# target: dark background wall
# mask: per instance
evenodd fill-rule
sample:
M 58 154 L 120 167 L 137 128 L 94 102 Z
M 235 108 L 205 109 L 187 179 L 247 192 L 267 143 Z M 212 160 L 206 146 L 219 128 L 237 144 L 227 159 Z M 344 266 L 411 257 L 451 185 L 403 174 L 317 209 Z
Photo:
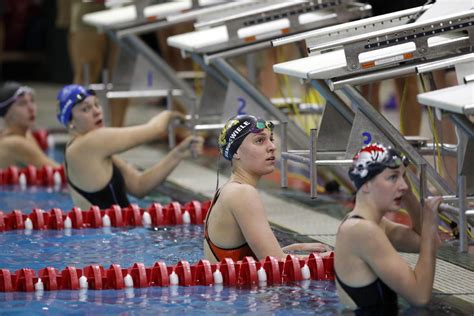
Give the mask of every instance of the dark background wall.
M 72 81 L 72 73 L 67 48 L 67 28 L 57 28 L 55 24 L 56 16 L 56 0 L 1 0 L 0 5 L 0 14 L 4 29 L 3 48 L 0 58 L 0 80 L 41 81 L 65 83 Z

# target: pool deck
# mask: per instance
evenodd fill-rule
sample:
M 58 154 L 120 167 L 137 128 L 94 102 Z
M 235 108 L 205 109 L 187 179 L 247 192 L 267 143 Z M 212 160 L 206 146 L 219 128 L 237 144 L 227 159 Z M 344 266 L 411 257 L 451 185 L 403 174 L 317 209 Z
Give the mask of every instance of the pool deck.
M 294 200 L 288 198 L 288 194 L 271 194 L 262 189 L 262 198 L 266 208 L 269 220 L 276 225 L 321 242 L 334 246 L 337 228 L 340 222 L 340 215 L 332 214 L 327 201 L 322 202 L 319 208 L 317 201 L 310 207 Z M 474 314 L 474 254 L 460 254 L 451 247 L 447 247 L 449 261 L 437 258 L 436 273 L 434 284 L 435 291 L 438 295 L 457 302 Z M 216 170 L 201 165 L 191 160 L 185 160 L 171 174 L 167 179 L 172 183 L 210 199 L 213 195 L 216 183 Z M 57 92 L 61 86 L 48 84 L 30 83 L 36 90 L 36 97 L 38 105 L 37 125 L 49 129 L 63 129 L 56 120 L 56 103 L 55 99 Z M 157 162 L 164 155 L 165 150 L 152 146 L 142 146 L 121 155 L 128 161 L 138 166 L 145 168 Z M 127 115 L 126 125 L 133 125 L 145 121 L 161 110 L 159 107 L 152 105 L 131 106 Z M 418 256 L 414 254 L 401 254 L 411 266 L 415 266 Z M 225 183 L 228 178 L 224 175 L 220 175 L 220 183 Z M 459 261 L 465 264 L 455 264 Z

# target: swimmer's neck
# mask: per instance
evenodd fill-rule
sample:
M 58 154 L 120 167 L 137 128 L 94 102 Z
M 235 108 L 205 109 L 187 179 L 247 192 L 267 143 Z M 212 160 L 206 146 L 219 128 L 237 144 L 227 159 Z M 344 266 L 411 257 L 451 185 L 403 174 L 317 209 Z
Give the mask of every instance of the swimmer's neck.
M 358 215 L 364 218 L 364 219 L 372 221 L 378 224 L 380 223 L 383 217 L 386 212 L 378 208 L 374 200 L 371 200 L 365 197 L 356 196 L 356 202 L 354 208 L 351 213 L 351 215 Z
M 231 174 L 230 181 L 242 183 L 251 185 L 255 187 L 257 183 L 261 176 L 257 176 L 244 171 L 245 170 L 238 169 L 234 169 Z
M 29 128 L 25 128 L 17 125 L 10 125 L 7 123 L 5 124 L 5 128 L 2 132 L 3 135 L 16 135 L 26 137 L 27 133 L 29 130 Z

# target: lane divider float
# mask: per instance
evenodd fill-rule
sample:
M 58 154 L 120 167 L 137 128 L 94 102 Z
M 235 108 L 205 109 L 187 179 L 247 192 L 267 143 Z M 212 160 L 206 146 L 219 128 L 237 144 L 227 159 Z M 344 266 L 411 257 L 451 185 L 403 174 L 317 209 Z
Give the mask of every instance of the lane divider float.
M 53 208 L 47 212 L 38 208 L 34 208 L 30 214 L 24 214 L 19 210 L 13 210 L 9 213 L 5 213 L 0 210 L 0 232 L 12 230 L 45 230 L 50 229 L 54 230 L 111 227 L 143 226 L 145 227 L 190 224 L 203 224 L 208 210 L 212 201 L 201 202 L 193 200 L 182 205 L 178 202 L 172 202 L 163 207 L 160 203 L 153 203 L 144 209 L 135 204 L 131 204 L 127 207 L 123 208 L 117 205 L 113 205 L 109 208 L 105 209 L 101 209 L 96 206 L 91 206 L 90 210 L 84 211 L 77 207 L 73 207 L 70 211 L 66 212 L 58 208 Z
M 28 186 L 35 186 L 58 187 L 67 183 L 63 165 L 56 167 L 48 166 L 46 165 L 40 168 L 36 168 L 34 165 L 29 165 L 23 169 L 16 166 L 10 166 L 4 169 L 0 169 L 0 185 L 19 185 L 23 190 Z
M 126 288 L 144 288 L 154 286 L 164 287 L 172 285 L 187 286 L 210 286 L 218 284 L 225 286 L 244 286 L 275 285 L 306 280 L 317 280 L 334 281 L 334 253 L 330 252 L 322 256 L 315 252 L 304 258 L 299 258 L 293 255 L 288 255 L 285 259 L 279 260 L 269 256 L 259 261 L 255 260 L 251 257 L 246 257 L 242 260 L 235 262 L 228 257 L 213 265 L 207 260 L 203 259 L 192 265 L 183 259 L 173 266 L 168 266 L 163 262 L 157 262 L 148 268 L 142 263 L 134 263 L 131 267 L 123 268 L 118 264 L 111 264 L 108 269 L 96 264 L 89 265 L 81 269 L 69 265 L 61 271 L 52 267 L 45 267 L 37 272 L 33 269 L 23 268 L 12 273 L 7 269 L 0 269 L 0 292 L 19 292 L 70 290 L 104 290 L 111 289 L 120 290 Z

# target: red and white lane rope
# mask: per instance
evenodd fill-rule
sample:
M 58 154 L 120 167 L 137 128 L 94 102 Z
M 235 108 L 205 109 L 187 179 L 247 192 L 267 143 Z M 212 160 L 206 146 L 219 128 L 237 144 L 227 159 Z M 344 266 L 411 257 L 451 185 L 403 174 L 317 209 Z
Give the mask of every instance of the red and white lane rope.
M 334 252 L 324 255 L 314 253 L 302 259 L 289 254 L 283 261 L 270 257 L 257 261 L 250 257 L 245 257 L 242 261 L 235 262 L 229 258 L 223 259 L 220 263 L 213 264 L 203 259 L 192 265 L 183 260 L 172 266 L 168 266 L 163 262 L 156 262 L 153 266 L 147 267 L 142 263 L 134 263 L 130 268 L 123 268 L 117 264 L 113 264 L 107 269 L 99 265 L 89 265 L 82 269 L 69 266 L 60 271 L 52 267 L 43 268 L 36 273 L 34 269 L 23 268 L 12 273 L 7 269 L 0 269 L 0 292 L 23 291 L 21 292 L 89 289 L 96 290 L 135 288 L 142 288 L 154 286 L 162 287 L 171 285 L 190 286 L 201 285 L 208 286 L 218 284 L 226 286 L 241 286 L 278 285 L 283 283 L 307 280 L 334 280 Z
M 30 165 L 24 168 L 20 168 L 16 166 L 10 166 L 4 169 L 0 169 L 0 185 L 20 185 L 21 188 L 25 188 L 29 186 L 36 186 L 59 187 L 62 185 L 67 183 L 63 166 L 58 167 L 46 166 L 37 169 L 34 165 Z
M 0 232 L 12 230 L 40 230 L 53 229 L 53 230 L 110 227 L 143 226 L 147 227 L 154 226 L 188 224 L 201 224 L 203 223 L 210 205 L 211 201 L 207 201 L 201 202 L 193 200 L 182 205 L 178 202 L 172 202 L 165 206 L 158 203 L 153 203 L 144 209 L 135 204 L 131 204 L 127 207 L 123 208 L 117 205 L 113 205 L 109 208 L 105 209 L 100 209 L 96 206 L 92 206 L 89 210 L 84 211 L 77 207 L 73 207 L 70 211 L 66 212 L 58 208 L 54 208 L 48 211 L 37 208 L 33 209 L 30 214 L 24 214 L 19 210 L 13 210 L 9 213 L 5 213 L 0 210 Z

